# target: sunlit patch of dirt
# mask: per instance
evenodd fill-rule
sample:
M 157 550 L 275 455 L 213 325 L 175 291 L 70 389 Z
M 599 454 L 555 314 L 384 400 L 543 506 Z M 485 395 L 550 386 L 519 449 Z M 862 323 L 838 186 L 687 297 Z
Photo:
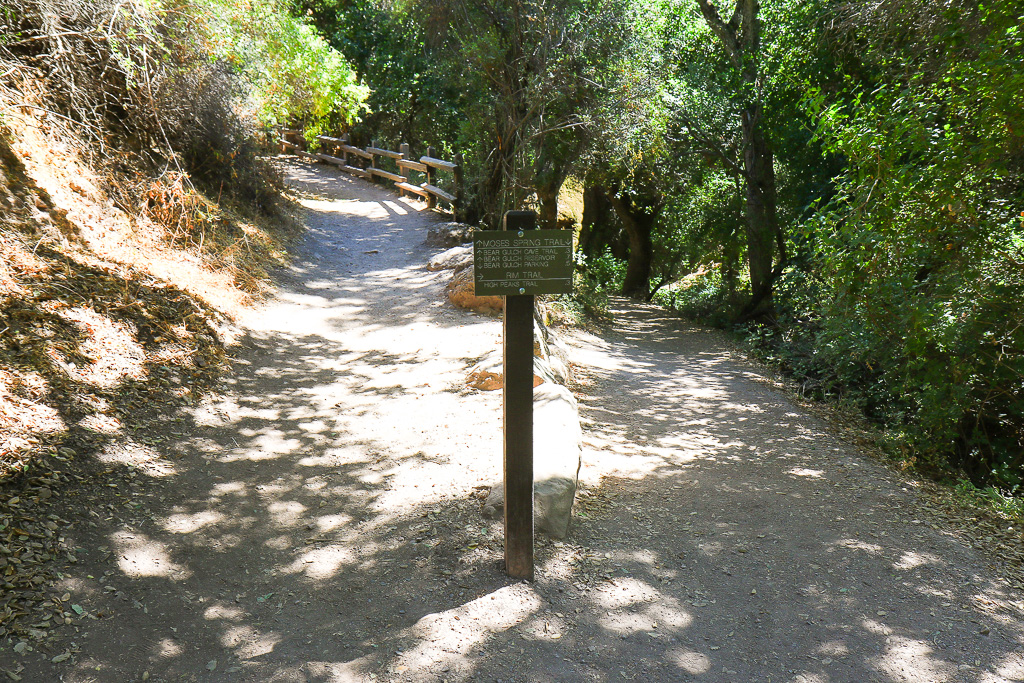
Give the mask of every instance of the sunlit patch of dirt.
M 45 382 L 37 373 L 23 373 L 0 368 L 0 432 L 6 436 L 0 447 L 0 459 L 5 458 L 11 452 L 19 451 L 30 446 L 33 434 L 42 435 L 57 433 L 65 428 L 65 424 L 56 409 L 42 402 L 46 395 Z
M 67 368 L 69 375 L 75 380 L 101 388 L 112 387 L 123 378 L 142 379 L 145 375 L 146 352 L 136 339 L 130 326 L 125 322 L 114 320 L 90 308 L 78 307 L 56 311 L 59 316 L 75 324 L 84 339 L 78 350 L 93 361 L 87 365 Z

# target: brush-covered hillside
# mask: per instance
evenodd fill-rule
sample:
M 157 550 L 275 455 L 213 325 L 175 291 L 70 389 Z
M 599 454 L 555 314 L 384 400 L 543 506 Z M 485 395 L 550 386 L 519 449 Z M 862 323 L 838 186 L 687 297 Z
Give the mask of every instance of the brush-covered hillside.
M 343 122 L 353 118 L 366 94 L 343 59 L 279 3 L 141 2 L 31 0 L 0 4 L 0 635 L 42 635 L 79 615 L 49 588 L 62 564 L 77 560 L 63 544 L 61 510 L 85 501 L 91 488 L 127 486 L 147 460 L 140 430 L 193 402 L 216 383 L 235 333 L 232 317 L 264 293 L 268 269 L 285 261 L 287 244 L 299 228 L 265 145 L 271 126 L 301 118 Z

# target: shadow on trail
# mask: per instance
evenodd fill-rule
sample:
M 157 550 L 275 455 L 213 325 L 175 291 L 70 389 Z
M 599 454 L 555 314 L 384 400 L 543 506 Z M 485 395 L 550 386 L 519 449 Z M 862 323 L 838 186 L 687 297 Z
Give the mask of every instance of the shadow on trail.
M 310 235 L 276 298 L 252 323 L 236 359 L 235 379 L 222 396 L 168 416 L 153 448 L 163 457 L 138 472 L 145 481 L 143 507 L 110 505 L 70 533 L 88 551 L 65 587 L 90 616 L 75 639 L 81 651 L 65 681 L 178 681 L 620 681 L 995 681 L 1024 679 L 1020 595 L 995 582 L 959 540 L 907 519 L 900 507 L 912 496 L 876 465 L 854 454 L 776 394 L 753 382 L 712 335 L 682 327 L 648 308 L 622 308 L 614 329 L 579 352 L 589 389 L 580 406 L 587 424 L 587 462 L 605 482 L 583 500 L 570 542 L 541 545 L 535 584 L 511 582 L 501 570 L 501 525 L 481 519 L 476 492 L 496 479 L 500 465 L 500 397 L 460 389 L 466 366 L 495 346 L 498 322 L 457 312 L 441 302 L 442 281 L 425 270 L 427 218 L 409 203 L 362 183 L 296 162 L 289 172 L 328 199 L 308 200 Z M 130 467 L 119 452 L 107 452 L 111 466 Z M 25 673 L 53 672 L 48 659 Z
M 383 226 L 373 203 L 352 200 L 348 219 L 319 212 L 311 201 L 310 236 L 292 268 L 281 276 L 281 293 L 249 322 L 226 393 L 168 415 L 152 437 L 148 457 L 121 447 L 105 449 L 98 457 L 111 467 L 134 472 L 149 498 L 141 506 L 110 504 L 69 532 L 85 550 L 79 569 L 62 584 L 89 617 L 81 628 L 72 680 L 161 680 L 326 680 L 325 676 L 365 677 L 421 638 L 410 631 L 425 614 L 445 612 L 510 584 L 498 566 L 493 525 L 481 521 L 473 487 L 494 479 L 501 453 L 494 449 L 495 400 L 467 399 L 457 391 L 468 363 L 493 348 L 497 322 L 441 307 L 443 282 L 425 269 L 424 233 L 433 222 L 410 207 L 405 226 Z M 451 654 L 435 657 L 450 673 L 467 675 L 475 668 Z M 24 674 L 49 679 L 45 659 Z M 452 649 L 486 641 L 468 633 Z M 311 672 L 317 660 L 332 673 Z
M 987 681 L 1024 679 L 1024 603 L 1020 592 L 995 579 L 967 544 L 915 517 L 912 492 L 883 469 L 836 440 L 822 423 L 796 410 L 780 395 L 752 381 L 752 375 L 713 334 L 688 327 L 657 309 L 620 301 L 614 328 L 597 341 L 584 362 L 590 385 L 582 406 L 590 446 L 606 477 L 599 496 L 611 501 L 608 509 L 581 522 L 576 532 L 586 546 L 609 547 L 622 592 L 610 587 L 603 592 L 617 607 L 596 622 L 626 635 L 676 639 L 679 643 L 661 648 L 660 664 L 676 663 L 666 681 L 688 676 L 719 680 L 881 681 Z

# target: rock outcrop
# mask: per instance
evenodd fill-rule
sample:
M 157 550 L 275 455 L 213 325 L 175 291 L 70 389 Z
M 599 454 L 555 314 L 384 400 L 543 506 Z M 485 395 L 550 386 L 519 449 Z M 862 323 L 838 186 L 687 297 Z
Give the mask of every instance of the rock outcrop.
M 449 249 L 431 258 L 427 265 L 427 270 L 432 271 L 451 270 L 460 269 L 460 266 L 471 266 L 473 259 L 473 252 L 471 246 L 457 246 Z
M 473 229 L 471 226 L 454 222 L 439 225 L 429 230 L 426 239 L 426 243 L 431 246 L 435 246 L 447 248 L 457 246 L 471 242 Z
M 535 529 L 555 539 L 565 538 L 569 528 L 582 456 L 582 434 L 577 403 L 571 392 L 562 385 L 572 377 L 567 347 L 545 325 L 534 324 L 534 501 Z M 502 353 L 497 350 L 487 355 L 470 372 L 466 382 L 469 386 L 484 390 L 500 389 L 503 384 Z M 503 514 L 504 498 L 503 482 L 493 485 L 483 507 L 484 516 L 497 517 Z
M 459 307 L 483 313 L 495 313 L 503 310 L 503 298 L 499 296 L 476 296 L 474 289 L 474 269 L 471 265 L 457 273 L 447 285 L 447 295 L 452 304 Z

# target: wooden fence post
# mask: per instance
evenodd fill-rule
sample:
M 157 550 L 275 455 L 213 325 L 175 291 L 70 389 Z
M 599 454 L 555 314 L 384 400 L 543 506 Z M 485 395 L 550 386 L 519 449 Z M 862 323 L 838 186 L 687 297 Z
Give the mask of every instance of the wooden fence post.
M 345 166 L 349 166 L 348 159 L 348 153 L 343 146 L 341 150 L 342 154 L 342 159 Z M 342 135 L 341 139 L 344 146 L 349 144 L 349 137 L 347 133 Z
M 411 149 L 409 143 L 401 143 L 400 147 L 401 159 L 409 159 L 411 156 Z M 404 197 L 406 196 L 406 192 L 403 188 L 399 188 L 400 192 L 400 196 Z M 403 168 L 399 167 L 399 173 L 402 174 L 402 169 Z
M 426 184 L 430 185 L 434 185 L 433 172 L 432 167 L 428 165 L 425 172 L 426 178 Z M 432 194 L 428 193 L 426 199 L 428 208 L 434 208 L 436 205 L 436 199 Z M 426 153 L 426 157 L 434 157 L 434 150 L 432 147 L 428 147 Z
M 503 377 L 504 484 L 505 560 L 507 573 L 516 578 L 532 580 L 534 576 L 533 439 L 533 328 L 534 296 L 530 294 L 505 296 L 503 321 L 504 339 Z M 507 231 L 522 231 L 536 229 L 536 214 L 531 211 L 510 211 L 505 214 L 503 228 Z
M 461 153 L 455 154 L 455 162 L 456 166 L 453 170 L 455 201 L 453 205 L 453 212 L 455 221 L 460 222 L 464 221 L 465 215 L 464 207 L 463 182 L 463 176 L 462 172 L 463 164 L 463 157 Z
M 369 169 L 376 169 L 377 167 L 377 162 L 376 157 L 372 152 L 369 159 Z M 372 170 L 370 172 L 369 178 L 372 183 L 376 183 L 378 181 L 374 173 L 373 175 Z M 369 149 L 376 148 L 377 144 L 375 140 L 371 139 Z

